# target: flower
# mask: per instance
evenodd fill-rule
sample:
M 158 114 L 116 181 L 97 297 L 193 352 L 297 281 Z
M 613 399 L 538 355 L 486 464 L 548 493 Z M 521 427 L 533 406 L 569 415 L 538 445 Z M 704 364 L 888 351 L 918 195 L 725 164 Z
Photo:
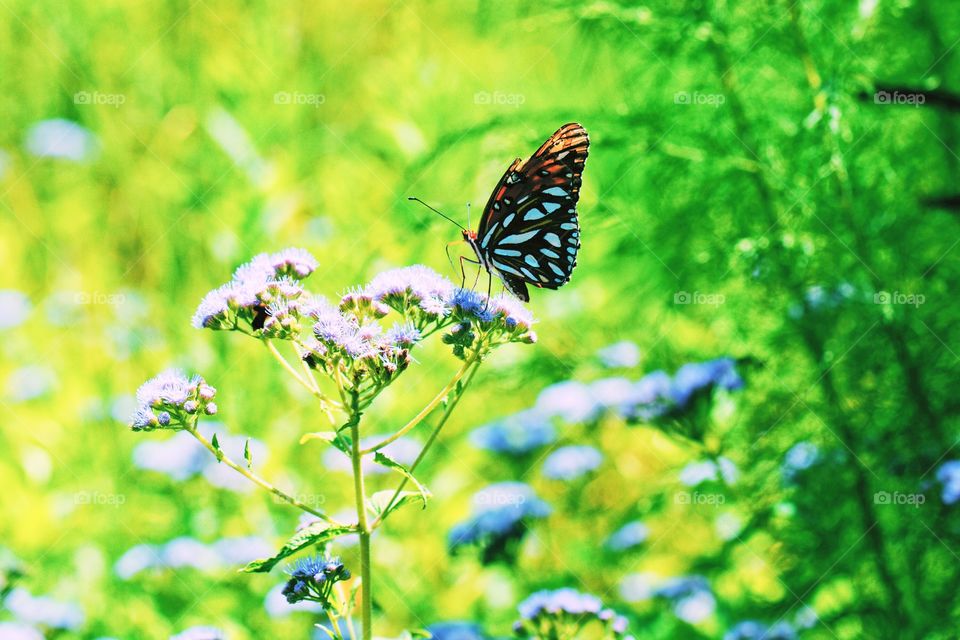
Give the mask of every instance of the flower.
M 694 624 L 703 620 L 713 614 L 716 604 L 706 579 L 701 576 L 694 575 L 690 576 L 680 576 L 662 581 L 653 591 L 653 595 L 672 601 L 675 615 L 686 622 Z
M 416 306 L 427 317 L 433 319 L 445 316 L 450 312 L 446 302 L 454 291 L 454 284 L 428 267 L 421 265 L 414 265 L 379 273 L 363 290 L 376 301 L 381 302 L 402 313 Z
M 470 441 L 475 447 L 494 452 L 521 455 L 554 442 L 556 438 L 555 430 L 549 420 L 536 410 L 527 410 L 508 416 L 489 424 L 474 429 L 470 435 Z
M 421 333 L 413 324 L 409 323 L 396 324 L 389 330 L 385 336 L 385 341 L 397 348 L 410 348 L 420 341 L 421 337 Z
M 680 482 L 688 486 L 694 487 L 704 482 L 721 480 L 728 485 L 732 485 L 736 483 L 738 472 L 734 463 L 727 458 L 722 456 L 712 460 L 707 460 L 690 463 L 683 468 L 680 473 Z
M 585 422 L 596 418 L 599 414 L 599 404 L 590 391 L 588 386 L 580 382 L 571 380 L 556 383 L 545 388 L 541 391 L 536 401 L 535 407 L 545 415 L 558 416 L 571 423 Z
M 635 383 L 629 400 L 622 409 L 625 418 L 643 421 L 649 421 L 664 416 L 672 410 L 674 403 L 671 393 L 672 382 L 670 376 L 661 369 L 647 374 Z
M 31 311 L 31 304 L 29 299 L 24 293 L 14 290 L 0 290 L 0 330 L 7 329 L 11 329 L 20 325 L 27 319 Z
M 628 368 L 636 366 L 639 362 L 641 353 L 639 348 L 635 343 L 628 341 L 621 341 L 602 348 L 597 352 L 597 356 L 606 367 L 611 368 Z
M 4 607 L 11 612 L 18 621 L 35 625 L 41 625 L 56 629 L 75 630 L 83 624 L 84 616 L 83 610 L 77 604 L 61 602 L 45 596 L 34 596 L 25 589 L 18 587 L 12 590 L 3 601 Z
M 731 358 L 720 358 L 700 363 L 691 363 L 683 365 L 673 377 L 672 395 L 675 402 L 679 405 L 686 405 L 693 395 L 699 391 L 711 388 L 715 386 L 727 390 L 736 390 L 742 388 L 744 383 L 735 368 L 735 361 Z
M 489 299 L 491 311 L 497 316 L 503 318 L 506 327 L 511 330 L 528 331 L 535 321 L 533 316 L 529 309 L 519 300 L 513 296 L 505 294 L 501 294 Z
M 792 481 L 803 471 L 807 470 L 817 462 L 820 457 L 820 453 L 817 446 L 808 442 L 800 442 L 789 449 L 785 455 L 782 471 L 785 480 Z
M 289 566 L 286 570 L 290 577 L 284 586 L 281 592 L 286 598 L 288 603 L 292 604 L 306 600 L 317 602 L 327 608 L 330 604 L 330 599 L 334 584 L 338 582 L 350 579 L 351 573 L 344 565 L 339 557 L 325 557 L 315 556 L 301 559 Z
M 453 553 L 463 546 L 473 545 L 480 547 L 484 564 L 500 559 L 507 559 L 512 544 L 522 539 L 528 520 L 543 518 L 552 513 L 549 505 L 539 498 L 530 486 L 519 482 L 503 482 L 488 486 L 474 495 L 471 517 L 451 529 L 448 535 L 448 546 Z
M 77 162 L 82 162 L 89 159 L 98 152 L 99 144 L 93 133 L 77 123 L 64 119 L 52 119 L 37 122 L 27 131 L 26 145 L 27 151 L 34 156 L 61 159 Z
M 602 454 L 594 447 L 583 445 L 569 445 L 556 450 L 544 461 L 543 470 L 544 476 L 551 479 L 564 480 L 573 480 L 599 467 L 603 459 Z
M 209 626 L 196 626 L 187 629 L 174 636 L 171 636 L 170 640 L 227 640 L 226 634 L 221 630 L 215 627 Z
M 162 428 L 181 429 L 195 426 L 197 413 L 203 412 L 209 415 L 216 413 L 216 405 L 211 401 L 216 393 L 215 389 L 207 384 L 201 376 L 194 376 L 188 379 L 182 372 L 175 370 L 167 370 L 144 383 L 137 392 L 136 397 L 138 406 L 133 417 L 131 427 L 134 431 L 151 430 Z
M 638 520 L 626 524 L 612 534 L 605 543 L 608 548 L 614 551 L 622 551 L 630 549 L 640 545 L 646 540 L 649 535 L 649 530 L 647 526 Z
M 520 636 L 549 637 L 560 637 L 560 631 L 569 632 L 572 626 L 574 630 L 570 637 L 577 637 L 579 630 L 591 621 L 597 621 L 605 626 L 618 638 L 624 637 L 628 623 L 626 619 L 611 609 L 604 608 L 602 601 L 594 595 L 583 593 L 571 588 L 563 588 L 555 590 L 544 590 L 533 593 L 518 605 L 520 619 L 513 626 Z
M 747 620 L 739 623 L 726 632 L 723 637 L 723 640 L 795 640 L 797 636 L 796 630 L 788 622 L 780 622 L 770 627 L 756 621 Z
M 484 295 L 469 289 L 457 288 L 447 302 L 457 317 L 465 321 L 473 321 L 483 323 L 491 322 L 495 317 L 490 305 L 489 299 Z
M 938 469 L 936 474 L 936 478 L 943 486 L 941 496 L 943 503 L 947 505 L 954 505 L 960 498 L 960 460 L 949 460 L 941 465 Z
M 479 625 L 472 622 L 452 621 L 434 623 L 428 626 L 427 630 L 431 635 L 431 640 L 484 640 L 486 636 Z

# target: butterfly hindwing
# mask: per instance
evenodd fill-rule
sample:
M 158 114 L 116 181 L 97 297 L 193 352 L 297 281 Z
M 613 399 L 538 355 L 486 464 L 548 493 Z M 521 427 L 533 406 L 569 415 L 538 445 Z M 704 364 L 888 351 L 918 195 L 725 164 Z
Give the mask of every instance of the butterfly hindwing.
M 518 159 L 511 164 L 492 193 L 477 232 L 476 247 L 487 266 L 496 270 L 508 289 L 523 300 L 527 299 L 525 282 L 543 288 L 556 289 L 569 281 L 580 245 L 576 208 L 589 144 L 587 133 L 580 124 L 571 123 L 559 128 L 525 163 Z

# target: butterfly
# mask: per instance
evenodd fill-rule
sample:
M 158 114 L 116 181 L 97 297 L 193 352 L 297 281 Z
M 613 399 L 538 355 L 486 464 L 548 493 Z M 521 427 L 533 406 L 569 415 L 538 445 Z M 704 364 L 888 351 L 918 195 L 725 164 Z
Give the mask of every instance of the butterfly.
M 557 289 L 570 280 L 580 245 L 580 233 L 576 209 L 589 145 L 588 133 L 579 123 L 564 124 L 548 138 L 527 161 L 517 157 L 505 172 L 488 200 L 477 230 L 463 229 L 463 238 L 473 250 L 479 262 L 490 274 L 499 276 L 507 290 L 524 302 L 529 301 L 527 283 L 540 288 Z

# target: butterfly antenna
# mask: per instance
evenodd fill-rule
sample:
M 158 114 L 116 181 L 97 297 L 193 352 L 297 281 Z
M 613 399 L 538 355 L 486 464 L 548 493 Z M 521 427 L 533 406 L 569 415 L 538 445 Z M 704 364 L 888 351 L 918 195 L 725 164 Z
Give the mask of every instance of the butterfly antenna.
M 470 214 L 471 210 L 471 206 L 469 202 L 467 204 L 467 214 L 468 228 L 471 228 L 471 216 Z
M 462 230 L 467 231 L 464 227 L 454 220 L 440 211 L 416 197 L 408 197 L 408 200 L 416 201 L 457 226 Z

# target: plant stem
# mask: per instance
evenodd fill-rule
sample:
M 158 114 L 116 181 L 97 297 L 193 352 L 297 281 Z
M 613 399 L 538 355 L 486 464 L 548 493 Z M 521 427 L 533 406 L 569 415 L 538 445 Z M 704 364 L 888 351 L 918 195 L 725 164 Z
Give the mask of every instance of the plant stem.
M 361 628 L 363 640 L 371 640 L 373 636 L 372 631 L 372 595 L 370 548 L 370 534 L 371 530 L 368 526 L 366 508 L 366 500 L 361 459 L 359 425 L 361 414 L 359 408 L 359 392 L 354 388 L 350 393 L 350 424 L 352 445 L 351 454 L 358 524 L 360 547 L 361 579 Z
M 331 405 L 335 404 L 323 394 L 315 384 L 312 385 L 306 378 L 300 375 L 283 355 L 279 351 L 271 340 L 265 339 L 263 341 L 268 350 L 288 373 L 313 395 L 320 399 L 326 410 L 326 405 Z
M 377 451 L 397 440 L 414 428 L 434 410 L 451 391 L 466 373 L 470 366 L 474 364 L 477 358 L 471 358 L 465 362 L 449 382 L 438 394 L 433 400 L 429 403 L 409 422 L 403 427 L 391 436 L 376 444 L 360 452 L 364 455 Z
M 424 458 L 427 452 L 436 440 L 440 432 L 456 406 L 478 369 L 480 361 L 479 354 L 475 354 L 468 362 L 467 368 L 472 367 L 465 379 L 460 392 L 451 399 L 438 422 L 421 451 L 409 468 L 411 474 Z M 372 530 L 377 528 L 382 522 L 383 514 L 388 513 L 406 485 L 408 480 L 404 478 L 379 516 L 375 519 L 370 528 Z
M 339 526 L 343 525 L 322 512 L 306 505 L 277 488 L 248 469 L 236 463 L 221 450 L 217 450 L 207 439 L 194 428 L 185 429 L 223 463 L 282 500 L 329 523 Z

